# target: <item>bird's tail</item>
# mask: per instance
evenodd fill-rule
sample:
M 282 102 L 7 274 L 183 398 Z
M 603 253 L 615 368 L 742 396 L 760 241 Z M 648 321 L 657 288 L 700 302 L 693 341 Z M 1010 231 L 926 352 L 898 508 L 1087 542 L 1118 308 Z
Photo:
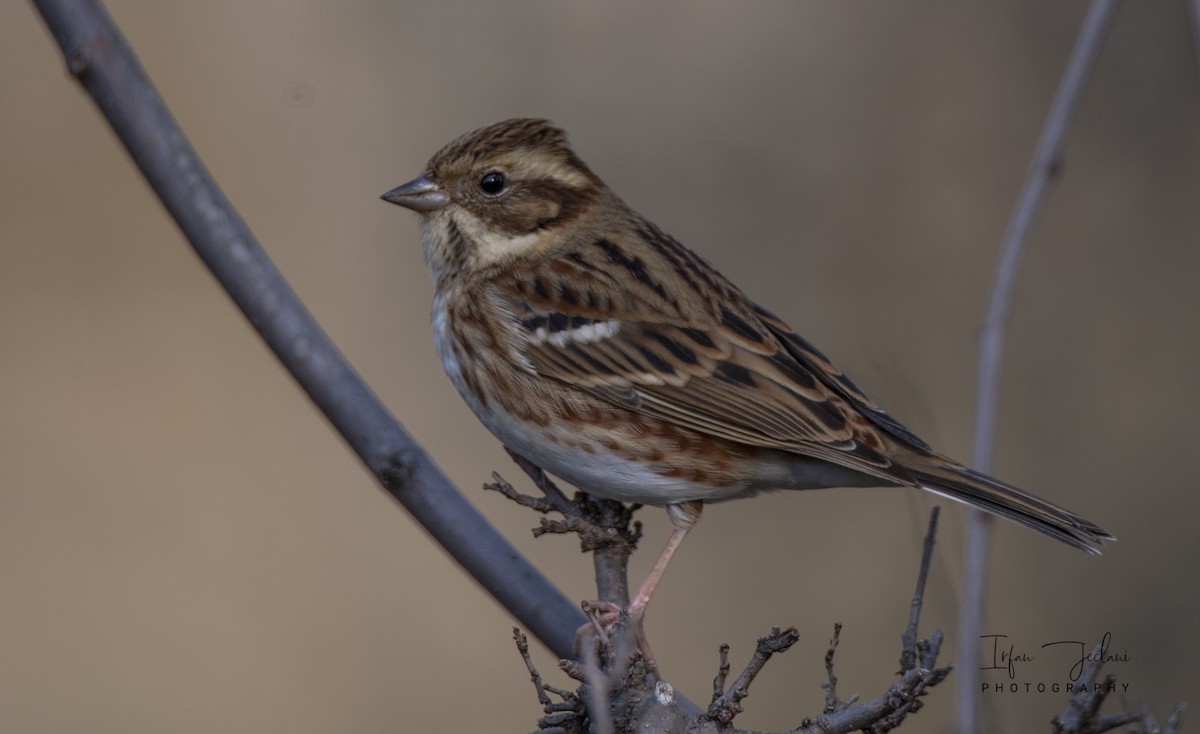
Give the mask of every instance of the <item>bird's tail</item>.
M 1117 539 L 1101 527 L 1073 513 L 994 478 L 936 456 L 928 457 L 933 460 L 924 466 L 910 468 L 914 482 L 929 491 L 1011 520 L 1093 554 L 1100 554 L 1099 545 Z

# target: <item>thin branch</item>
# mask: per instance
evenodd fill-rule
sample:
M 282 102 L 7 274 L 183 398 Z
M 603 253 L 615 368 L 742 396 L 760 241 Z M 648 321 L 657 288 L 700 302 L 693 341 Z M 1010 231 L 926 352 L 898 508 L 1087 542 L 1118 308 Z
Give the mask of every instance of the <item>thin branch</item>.
M 934 506 L 931 510 L 927 533 L 924 540 L 921 563 L 915 590 L 911 603 L 908 624 L 902 636 L 902 653 L 900 659 L 900 671 L 906 671 L 915 667 L 920 658 L 918 647 L 918 628 L 920 615 L 923 604 L 923 596 L 934 549 L 940 507 Z
M 782 630 L 778 627 L 773 627 L 767 635 L 758 639 L 755 651 L 750 660 L 731 686 L 711 703 L 704 716 L 723 725 L 729 724 L 737 714 L 742 711 L 741 702 L 749 693 L 749 688 L 755 678 L 774 654 L 787 651 L 799 638 L 799 633 L 792 627 Z
M 1161 734 L 1177 734 L 1181 723 L 1183 714 L 1187 711 L 1187 704 L 1179 703 L 1173 710 L 1169 716 L 1166 724 L 1161 729 Z
M 728 658 L 730 647 L 728 643 L 722 643 L 719 648 L 719 665 L 717 674 L 714 678 L 713 683 L 713 694 L 710 703 L 715 703 L 723 695 L 728 675 L 731 669 Z
M 506 447 L 506 451 L 517 465 L 533 480 L 538 489 L 542 491 L 546 501 L 554 510 L 564 514 L 569 510 L 570 501 L 566 496 L 548 476 L 543 469 L 519 454 Z
M 926 582 L 935 546 L 940 509 L 935 506 L 931 511 L 926 535 L 923 542 L 919 571 L 908 619 L 902 638 L 902 652 L 900 658 L 900 678 L 882 695 L 863 703 L 852 706 L 857 696 L 842 701 L 836 694 L 837 677 L 833 674 L 833 658 L 840 637 L 841 625 L 837 624 L 825 660 L 828 682 L 821 687 L 827 692 L 823 716 L 797 731 L 848 732 L 870 726 L 869 732 L 881 734 L 898 727 L 908 715 L 919 710 L 925 690 L 943 681 L 952 670 L 951 666 L 936 668 L 936 662 L 942 639 L 941 630 L 934 630 L 930 640 L 918 640 L 918 629 Z
M 846 708 L 857 700 L 857 695 L 852 695 L 848 698 L 843 700 L 837 694 L 838 678 L 834 672 L 834 660 L 837 647 L 840 641 L 842 626 L 841 622 L 835 622 L 833 635 L 824 658 L 827 682 L 820 684 L 826 695 L 822 714 L 831 714 L 836 713 Z
M 1190 31 L 1195 65 L 1195 69 L 1198 75 L 1197 81 L 1200 82 L 1200 0 L 1184 0 L 1185 11 L 1188 17 Z
M 1045 199 L 1049 186 L 1060 170 L 1065 137 L 1083 91 L 1112 23 L 1117 6 L 1116 0 L 1092 0 L 1049 112 L 1005 237 L 986 317 L 979 338 L 979 365 L 972 465 L 985 473 L 989 468 L 998 400 L 999 379 L 1005 332 L 1017 275 L 1028 236 Z M 959 616 L 959 639 L 957 665 L 960 676 L 956 688 L 956 730 L 961 733 L 977 732 L 979 666 L 977 656 L 977 639 L 981 636 L 990 521 L 980 510 L 970 510 L 964 560 L 964 587 Z
M 546 693 L 545 685 L 531 658 L 529 650 L 528 639 L 519 628 L 513 628 L 514 641 L 530 675 L 531 680 L 534 685 L 539 702 L 545 707 L 551 706 L 553 703 Z
M 807 722 L 795 730 L 793 734 L 848 734 L 882 722 L 901 707 L 910 704 L 928 688 L 944 680 L 949 672 L 949 667 L 936 670 L 913 669 L 904 673 L 883 693 L 872 699 L 829 715 L 823 715 Z
M 581 492 L 569 500 L 540 467 L 511 450 L 507 449 L 513 459 L 543 493 L 541 498 L 520 493 L 497 473 L 493 472 L 493 482 L 484 485 L 485 490 L 497 491 L 514 502 L 543 514 L 554 512 L 562 515 L 562 520 L 542 517 L 539 526 L 532 531 L 535 537 L 548 533 L 559 534 L 573 533 L 578 534 L 583 552 L 592 552 L 598 591 L 598 600 L 618 610 L 629 604 L 627 572 L 628 558 L 635 551 L 641 536 L 642 524 L 632 519 L 639 505 L 627 506 L 619 502 L 591 496 Z
M 34 4 L 61 47 L 69 70 L 90 94 L 154 190 L 199 255 L 270 348 L 378 480 L 475 579 L 534 634 L 561 657 L 570 656 L 576 629 L 585 621 L 580 611 L 484 519 L 375 397 L 306 310 L 211 177 L 150 82 L 131 49 L 99 3 L 87 0 L 35 0 Z
M 1096 647 L 1085 663 L 1078 679 L 1076 691 L 1069 700 L 1067 708 L 1062 714 L 1054 717 L 1052 723 L 1054 734 L 1099 734 L 1132 724 L 1138 725 L 1130 732 L 1134 734 L 1164 734 L 1177 732 L 1186 705 L 1180 704 L 1174 709 L 1165 726 L 1160 727 L 1148 707 L 1129 709 L 1105 716 L 1099 714 L 1100 709 L 1108 694 L 1116 689 L 1116 677 L 1108 673 L 1100 684 L 1095 684 L 1103 664 L 1103 644 Z
M 611 713 L 609 706 L 609 681 L 601 668 L 598 654 L 594 645 L 584 645 L 582 650 L 583 662 L 583 670 L 586 684 L 585 689 L 587 701 L 587 709 L 589 713 L 593 731 L 597 734 L 613 734 L 613 725 Z

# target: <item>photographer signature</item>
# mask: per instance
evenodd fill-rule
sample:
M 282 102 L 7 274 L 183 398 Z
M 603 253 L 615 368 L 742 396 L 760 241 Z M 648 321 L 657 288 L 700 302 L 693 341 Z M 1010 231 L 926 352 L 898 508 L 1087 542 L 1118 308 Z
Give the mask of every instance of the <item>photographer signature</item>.
M 1111 652 L 1111 632 L 1106 632 L 1102 638 L 1099 648 L 1089 649 L 1083 641 L 1067 640 L 1048 642 L 1040 646 L 1042 650 L 1052 649 L 1057 652 L 1064 651 L 1072 665 L 1068 672 L 1070 681 L 1077 681 L 1082 673 L 1084 664 L 1088 662 L 1128 662 L 1132 659 L 1128 651 Z M 1006 670 L 1010 679 L 1015 679 L 1017 664 L 1033 662 L 1034 656 L 1028 652 L 1018 650 L 1015 643 L 1010 643 L 1007 635 L 997 634 L 993 635 L 981 635 L 981 640 L 991 640 L 991 665 L 984 665 L 981 670 Z

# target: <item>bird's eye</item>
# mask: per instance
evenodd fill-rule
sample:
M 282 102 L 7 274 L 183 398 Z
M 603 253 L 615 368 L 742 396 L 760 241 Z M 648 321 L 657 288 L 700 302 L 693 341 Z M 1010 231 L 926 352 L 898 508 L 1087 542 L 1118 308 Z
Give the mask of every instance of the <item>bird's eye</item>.
M 507 184 L 505 176 L 501 173 L 496 171 L 485 174 L 480 181 L 480 188 L 486 193 L 490 195 L 497 195 L 503 191 Z

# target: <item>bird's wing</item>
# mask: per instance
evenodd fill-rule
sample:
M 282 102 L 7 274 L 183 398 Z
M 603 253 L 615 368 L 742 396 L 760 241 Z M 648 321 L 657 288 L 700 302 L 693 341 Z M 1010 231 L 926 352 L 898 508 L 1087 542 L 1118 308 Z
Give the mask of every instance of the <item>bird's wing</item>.
M 537 372 L 619 405 L 709 435 L 752 446 L 775 448 L 829 461 L 894 481 L 899 479 L 884 442 L 899 439 L 919 452 L 929 450 L 926 445 L 876 407 L 819 352 L 789 329 L 782 321 L 756 306 L 696 256 L 692 274 L 714 279 L 693 292 L 717 297 L 686 300 L 688 283 L 662 283 L 649 265 L 624 254 L 624 261 L 595 263 L 586 256 L 514 267 L 493 283 L 522 336 L 519 346 L 522 356 Z
M 514 267 L 491 283 L 491 295 L 515 325 L 516 368 L 531 370 L 620 406 L 699 432 L 749 446 L 768 447 L 821 459 L 896 483 L 917 486 L 1019 522 L 1089 552 L 1113 537 L 1094 523 L 1000 481 L 974 471 L 939 454 L 876 406 L 827 358 L 775 316 L 750 301 L 700 259 L 668 239 L 657 243 L 663 256 L 671 269 L 621 250 L 599 258 L 583 255 Z

